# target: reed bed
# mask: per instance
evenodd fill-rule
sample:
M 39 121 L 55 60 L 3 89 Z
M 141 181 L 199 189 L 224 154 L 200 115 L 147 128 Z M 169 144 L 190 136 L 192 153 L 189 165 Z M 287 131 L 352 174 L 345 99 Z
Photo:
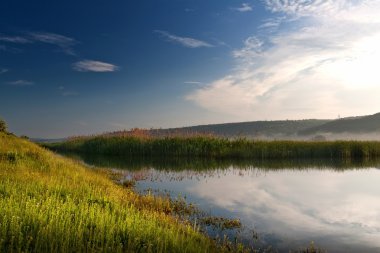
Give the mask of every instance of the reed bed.
M 151 196 L 142 196 L 135 193 L 131 190 L 115 184 L 109 177 L 106 170 L 92 170 L 72 160 L 60 157 L 28 141 L 0 132 L 0 252 L 222 252 L 227 250 L 194 229 L 189 225 L 182 223 L 169 214 L 171 209 L 169 201 Z
M 380 157 L 380 142 L 374 141 L 261 141 L 242 139 L 229 140 L 229 139 L 210 136 L 181 136 L 159 138 L 155 137 L 123 136 L 114 137 L 112 136 L 99 136 L 90 138 L 77 138 L 61 143 L 49 144 L 48 147 L 54 150 L 86 153 L 91 154 L 116 155 L 134 157 L 192 157 L 215 158 L 224 158 L 274 159 L 339 159 L 348 161 L 376 159 Z

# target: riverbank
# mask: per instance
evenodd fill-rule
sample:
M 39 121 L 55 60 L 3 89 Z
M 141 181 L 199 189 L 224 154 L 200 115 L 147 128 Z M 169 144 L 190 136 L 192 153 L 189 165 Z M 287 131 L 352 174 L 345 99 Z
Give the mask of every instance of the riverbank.
M 163 252 L 222 252 L 228 250 L 219 246 L 209 238 L 171 216 L 171 208 L 169 200 L 148 196 L 142 196 L 137 194 L 130 189 L 115 184 L 110 178 L 109 172 L 100 170 L 92 170 L 77 162 L 61 157 L 26 140 L 4 133 L 0 134 L 0 252 Z

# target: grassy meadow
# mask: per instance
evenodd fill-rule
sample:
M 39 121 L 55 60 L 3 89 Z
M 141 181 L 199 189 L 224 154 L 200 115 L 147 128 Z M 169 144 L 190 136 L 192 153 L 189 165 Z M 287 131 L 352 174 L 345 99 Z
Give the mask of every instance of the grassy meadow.
M 59 151 L 76 152 L 92 154 L 113 155 L 136 157 L 192 157 L 215 158 L 227 158 L 272 159 L 338 159 L 348 161 L 374 159 L 380 157 L 380 142 L 372 141 L 269 141 L 265 141 L 242 139 L 231 139 L 199 135 L 201 136 L 180 136 L 160 137 L 138 136 L 102 136 L 74 138 L 62 143 L 47 144 L 47 147 Z
M 168 200 L 150 196 L 141 196 L 129 189 L 116 184 L 110 179 L 109 171 L 92 170 L 72 160 L 58 156 L 24 139 L 0 132 L 0 252 L 224 252 L 232 248 L 219 246 L 213 241 L 199 232 L 193 229 L 191 225 L 178 220 L 171 215 L 173 208 Z

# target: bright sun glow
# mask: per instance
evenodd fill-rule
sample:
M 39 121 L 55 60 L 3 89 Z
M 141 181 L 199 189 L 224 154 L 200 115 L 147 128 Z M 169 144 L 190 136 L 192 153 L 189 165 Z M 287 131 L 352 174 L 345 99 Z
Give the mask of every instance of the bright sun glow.
M 380 33 L 378 35 L 366 38 L 355 44 L 351 52 L 348 56 L 336 61 L 334 61 L 324 67 L 325 74 L 338 81 L 343 85 L 352 88 L 362 88 L 375 87 L 380 85 L 379 65 L 380 57 L 380 51 L 379 47 L 380 43 Z

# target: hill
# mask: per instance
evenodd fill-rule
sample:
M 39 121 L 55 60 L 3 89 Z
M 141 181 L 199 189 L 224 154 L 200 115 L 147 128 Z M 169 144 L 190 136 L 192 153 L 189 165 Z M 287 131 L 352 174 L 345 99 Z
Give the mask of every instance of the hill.
M 289 136 L 296 135 L 300 131 L 308 129 L 314 127 L 318 127 L 330 121 L 328 120 L 321 120 L 311 119 L 309 120 L 296 120 L 274 121 L 257 121 L 251 122 L 229 123 L 222 124 L 202 125 L 189 127 L 169 129 L 166 131 L 173 131 L 171 132 L 179 131 L 184 132 L 207 133 L 212 133 L 219 136 L 231 137 L 236 136 L 241 136 L 254 138 L 255 137 L 268 137 Z
M 380 133 L 380 113 L 366 116 L 352 117 L 344 118 L 327 122 L 324 124 L 316 126 L 301 130 L 297 133 L 300 135 L 311 135 L 327 133 L 338 134 L 363 134 L 376 133 Z
M 380 113 L 366 116 L 349 117 L 335 120 L 329 119 L 282 120 L 274 121 L 258 121 L 231 123 L 213 124 L 163 129 L 137 129 L 111 132 L 100 134 L 100 136 L 149 136 L 158 137 L 179 135 L 180 136 L 205 135 L 213 135 L 230 138 L 243 137 L 250 139 L 309 139 L 318 136 L 328 134 L 328 139 L 345 139 L 345 135 L 349 135 L 351 139 L 372 139 L 380 134 Z M 43 143 L 60 142 L 68 139 L 64 138 L 62 139 L 49 140 L 45 139 L 32 139 L 33 141 Z
M 272 138 L 291 137 L 295 137 L 299 131 L 305 130 L 314 127 L 320 126 L 330 121 L 331 120 L 324 120 L 311 119 L 307 120 L 295 120 L 273 121 L 258 121 L 248 122 L 230 123 L 216 124 L 192 126 L 179 128 L 157 129 L 144 130 L 140 129 L 135 129 L 128 131 L 119 131 L 103 134 L 109 136 L 141 135 L 158 136 L 167 136 L 180 135 L 182 136 L 198 134 L 210 134 L 228 138 L 235 137 L 258 138 Z

